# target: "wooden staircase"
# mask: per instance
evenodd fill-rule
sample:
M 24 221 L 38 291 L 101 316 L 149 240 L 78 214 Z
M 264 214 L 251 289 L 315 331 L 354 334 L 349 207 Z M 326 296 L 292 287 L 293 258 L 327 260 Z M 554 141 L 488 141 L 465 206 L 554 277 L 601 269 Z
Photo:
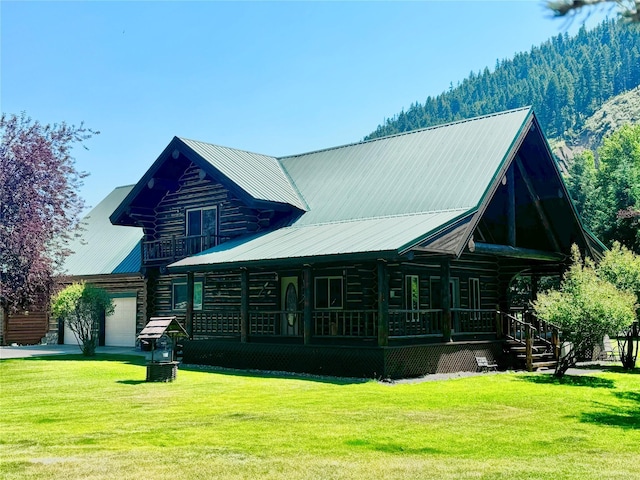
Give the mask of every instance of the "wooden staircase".
M 522 312 L 518 316 L 508 313 L 500 312 L 501 320 L 500 325 L 502 329 L 501 333 L 504 339 L 504 353 L 508 357 L 513 368 L 534 371 L 541 369 L 553 369 L 557 366 L 559 355 L 559 349 L 558 330 L 551 325 L 537 318 L 530 312 Z

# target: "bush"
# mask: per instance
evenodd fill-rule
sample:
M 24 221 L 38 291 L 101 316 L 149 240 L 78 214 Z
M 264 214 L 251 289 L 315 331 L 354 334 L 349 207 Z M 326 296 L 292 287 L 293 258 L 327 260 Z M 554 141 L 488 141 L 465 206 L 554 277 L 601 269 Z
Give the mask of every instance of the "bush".
M 591 351 L 601 342 L 605 335 L 616 336 L 624 329 L 633 324 L 635 319 L 636 298 L 631 292 L 620 290 L 610 282 L 598 276 L 595 266 L 590 259 L 582 260 L 578 249 L 575 245 L 572 249 L 573 263 L 561 282 L 560 289 L 542 293 L 534 303 L 534 309 L 539 317 L 559 328 L 562 332 L 563 340 L 572 344 L 572 348 L 559 362 L 555 374 L 560 377 L 574 364 L 579 355 Z
M 81 282 L 72 284 L 58 293 L 52 300 L 52 316 L 67 325 L 77 338 L 83 355 L 88 356 L 94 356 L 98 341 L 99 322 L 102 316 L 112 314 L 115 308 L 108 293 L 102 289 L 86 283 Z

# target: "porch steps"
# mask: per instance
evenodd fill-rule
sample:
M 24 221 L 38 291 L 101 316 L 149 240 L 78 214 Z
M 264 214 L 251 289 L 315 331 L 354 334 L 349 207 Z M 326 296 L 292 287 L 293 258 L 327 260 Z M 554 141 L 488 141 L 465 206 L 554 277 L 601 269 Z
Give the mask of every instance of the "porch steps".
M 555 369 L 557 362 L 554 357 L 547 344 L 541 341 L 535 341 L 532 347 L 531 363 L 533 372 L 542 369 Z M 505 343 L 505 354 L 511 358 L 511 362 L 515 368 L 527 369 L 527 363 L 526 346 L 519 341 L 513 340 L 507 340 Z

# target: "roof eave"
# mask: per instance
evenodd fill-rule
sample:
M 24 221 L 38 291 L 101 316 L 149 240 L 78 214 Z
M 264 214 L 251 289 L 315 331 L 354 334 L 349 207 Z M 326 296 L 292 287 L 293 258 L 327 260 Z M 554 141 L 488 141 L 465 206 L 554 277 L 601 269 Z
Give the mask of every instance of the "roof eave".
M 384 260 L 388 261 L 401 259 L 401 256 L 397 250 L 388 250 L 386 251 L 360 252 L 326 255 L 253 260 L 228 262 L 212 264 L 184 265 L 168 266 L 168 272 L 176 274 L 194 272 L 203 272 L 235 270 L 243 268 L 260 268 L 300 266 L 310 264 L 332 264 L 355 261 L 379 260 Z

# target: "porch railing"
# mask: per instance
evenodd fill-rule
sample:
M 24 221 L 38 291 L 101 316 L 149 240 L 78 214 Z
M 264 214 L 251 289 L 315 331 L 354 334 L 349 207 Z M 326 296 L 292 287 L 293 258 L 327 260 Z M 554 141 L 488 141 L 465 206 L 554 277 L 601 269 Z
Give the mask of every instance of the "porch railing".
M 260 335 L 271 336 L 280 335 L 295 336 L 302 335 L 302 311 L 297 311 L 293 312 L 289 311 L 249 311 L 249 335 Z
M 142 242 L 142 260 L 144 264 L 155 262 L 174 261 L 200 252 L 213 247 L 225 240 L 225 238 L 213 235 L 194 235 L 190 236 L 174 236 L 157 240 L 147 240 Z
M 389 337 L 404 337 L 417 336 L 438 335 L 442 335 L 442 309 L 408 310 L 394 310 L 389 310 Z
M 343 337 L 374 338 L 378 336 L 378 310 L 313 310 L 312 315 L 312 335 L 319 337 Z M 441 309 L 406 310 L 392 309 L 389 313 L 389 337 L 398 338 L 442 335 L 443 321 L 443 313 Z M 303 335 L 303 311 L 293 312 L 274 310 L 249 310 L 248 334 L 256 336 Z M 241 336 L 241 315 L 239 310 L 199 311 L 193 313 L 193 335 L 198 336 Z M 456 333 L 496 333 L 496 311 L 491 309 L 452 309 L 452 327 Z M 537 319 L 532 318 L 530 324 L 509 314 L 501 314 L 500 329 L 499 334 L 524 342 L 525 338 L 525 326 L 530 325 L 541 339 L 551 344 L 553 332 L 553 327 Z
M 312 312 L 313 320 L 313 335 L 318 336 L 366 337 L 373 337 L 377 336 L 377 310 L 351 310 L 329 311 L 316 311 Z
M 496 311 L 493 309 L 469 309 L 455 308 L 451 310 L 452 314 L 452 322 L 454 331 L 461 333 L 496 333 Z
M 239 311 L 227 310 L 228 311 L 206 312 L 193 312 L 193 332 L 194 336 L 239 336 L 241 332 L 241 319 Z

